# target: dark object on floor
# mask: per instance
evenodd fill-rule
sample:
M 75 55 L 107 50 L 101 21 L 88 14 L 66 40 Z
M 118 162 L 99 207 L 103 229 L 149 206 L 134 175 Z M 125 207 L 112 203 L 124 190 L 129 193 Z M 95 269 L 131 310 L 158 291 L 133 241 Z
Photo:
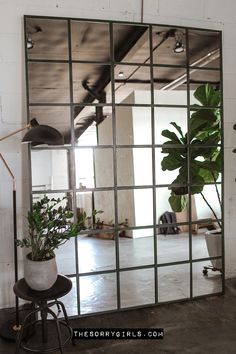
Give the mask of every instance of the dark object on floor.
M 173 224 L 177 223 L 177 221 L 175 213 L 167 211 L 161 215 L 160 218 L 160 223 L 165 224 Z M 178 234 L 179 232 L 179 228 L 176 226 L 172 225 L 170 226 L 160 227 L 160 233 L 163 234 Z
M 54 285 L 50 289 L 43 291 L 36 291 L 31 289 L 26 283 L 24 278 L 19 280 L 14 286 L 14 293 L 20 298 L 30 301 L 34 304 L 35 308 L 27 315 L 22 323 L 21 329 L 18 335 L 16 349 L 15 353 L 18 354 L 21 348 L 26 351 L 30 352 L 43 354 L 44 353 L 49 353 L 60 350 L 62 354 L 64 345 L 72 340 L 73 331 L 70 326 L 67 314 L 63 303 L 57 299 L 69 293 L 72 287 L 72 283 L 70 279 L 61 275 L 59 275 Z M 41 324 L 42 328 L 42 345 L 38 344 L 36 349 L 27 345 L 28 339 L 27 337 L 24 343 L 23 336 L 27 329 L 35 326 L 37 324 Z M 47 345 L 48 341 L 47 325 L 50 323 L 54 323 L 58 340 L 57 346 L 53 347 Z M 52 311 L 51 306 L 57 305 L 58 310 L 63 310 L 64 320 L 58 319 L 56 314 Z M 62 342 L 61 325 L 67 329 L 68 333 L 66 340 Z M 41 314 L 41 320 L 28 321 L 32 316 L 36 316 L 38 314 Z M 52 319 L 47 319 L 48 315 L 52 315 Z

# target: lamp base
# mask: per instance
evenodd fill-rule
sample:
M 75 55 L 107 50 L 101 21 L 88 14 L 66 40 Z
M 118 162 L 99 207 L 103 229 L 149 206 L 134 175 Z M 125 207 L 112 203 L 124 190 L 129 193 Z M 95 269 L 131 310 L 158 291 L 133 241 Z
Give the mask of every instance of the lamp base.
M 16 341 L 17 335 L 21 328 L 21 324 L 19 324 L 17 327 L 16 322 L 16 312 L 11 307 L 10 309 L 4 310 L 4 318 L 6 318 L 6 321 L 1 321 L 2 323 L 0 327 L 0 337 L 6 340 L 11 341 Z M 21 323 L 22 321 L 28 313 L 32 311 L 32 306 L 27 304 L 22 306 L 19 311 L 19 316 L 20 320 L 19 322 Z M 23 332 L 23 338 L 27 337 L 28 338 L 32 336 L 35 332 L 35 326 L 29 326 L 27 330 Z M 32 317 L 31 321 L 35 320 Z

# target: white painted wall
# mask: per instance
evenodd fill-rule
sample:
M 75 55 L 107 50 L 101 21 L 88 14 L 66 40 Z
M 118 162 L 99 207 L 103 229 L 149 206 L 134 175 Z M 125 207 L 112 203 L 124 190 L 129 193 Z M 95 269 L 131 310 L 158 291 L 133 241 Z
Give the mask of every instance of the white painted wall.
M 23 14 L 106 19 L 110 20 L 141 21 L 141 1 L 133 0 L 34 0 L 0 0 L 0 121 L 0 135 L 2 136 L 19 128 L 26 123 L 24 62 L 23 39 Z M 236 166 L 236 156 L 232 154 L 232 149 L 236 144 L 236 132 L 231 129 L 236 120 L 235 114 L 236 108 L 236 68 L 235 64 L 236 46 L 236 0 L 144 0 L 144 22 L 189 26 L 223 30 L 224 89 L 225 127 L 225 195 L 226 277 L 236 276 L 236 258 L 235 254 L 236 244 L 235 230 L 236 226 L 236 190 L 235 186 Z M 16 174 L 18 188 L 17 195 L 18 219 L 19 223 L 18 230 L 21 235 L 23 231 L 22 221 L 28 206 L 28 179 L 26 155 L 26 148 L 20 145 L 21 134 L 9 139 L 5 142 L 1 142 L 0 149 Z M 0 283 L 0 307 L 6 307 L 12 305 L 13 266 L 12 257 L 12 244 L 8 241 L 12 236 L 12 228 L 8 221 L 1 236 Z M 9 186 L 9 180 L 1 163 L 0 172 L 1 179 L 0 190 L 1 226 L 4 217 L 11 209 L 11 190 Z

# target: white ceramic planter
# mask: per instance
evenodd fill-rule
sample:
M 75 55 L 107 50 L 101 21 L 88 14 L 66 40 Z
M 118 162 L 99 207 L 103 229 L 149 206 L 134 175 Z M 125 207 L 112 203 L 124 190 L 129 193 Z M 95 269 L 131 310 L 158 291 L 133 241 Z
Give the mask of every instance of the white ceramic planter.
M 49 289 L 55 282 L 57 278 L 57 266 L 55 257 L 49 260 L 43 261 L 32 261 L 28 256 L 30 255 L 27 255 L 25 260 L 24 271 L 24 277 L 26 282 L 29 286 L 31 288 L 34 290 L 41 291 Z
M 222 235 L 219 230 L 213 230 L 205 233 L 205 238 L 207 246 L 209 257 L 220 256 L 222 255 L 221 248 L 222 239 Z M 222 263 L 221 259 L 214 259 L 216 260 L 211 260 L 212 266 L 218 269 L 222 269 Z

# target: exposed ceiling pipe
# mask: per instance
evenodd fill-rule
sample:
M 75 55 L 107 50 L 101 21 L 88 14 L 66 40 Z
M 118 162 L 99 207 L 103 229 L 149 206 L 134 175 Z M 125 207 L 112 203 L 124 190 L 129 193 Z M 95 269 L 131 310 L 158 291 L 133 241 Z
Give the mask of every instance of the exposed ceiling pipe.
M 216 49 L 211 52 L 207 53 L 206 55 L 201 58 L 197 60 L 193 63 L 191 64 L 192 66 L 205 67 L 206 65 L 219 58 L 220 54 L 220 50 L 218 49 Z M 181 76 L 174 80 L 170 83 L 161 88 L 161 90 L 172 90 L 178 87 L 185 82 L 186 82 L 187 77 L 187 73 L 182 75 Z M 199 69 L 194 68 L 189 70 L 189 74 L 191 74 L 198 70 Z

